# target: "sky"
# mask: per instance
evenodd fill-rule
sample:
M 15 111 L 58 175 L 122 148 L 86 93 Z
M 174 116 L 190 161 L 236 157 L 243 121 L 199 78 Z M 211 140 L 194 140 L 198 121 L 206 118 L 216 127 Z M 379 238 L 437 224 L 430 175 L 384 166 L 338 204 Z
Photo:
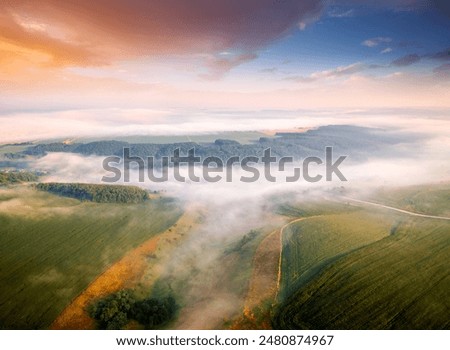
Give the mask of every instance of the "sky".
M 391 124 L 412 125 L 417 129 L 442 127 L 450 118 L 450 7 L 445 0 L 243 0 L 176 0 L 156 1 L 134 0 L 61 1 L 55 0 L 1 0 L 0 5 L 0 142 L 86 135 L 147 134 L 176 134 L 236 130 L 287 128 L 319 125 L 327 123 L 354 123 L 371 126 L 383 126 Z

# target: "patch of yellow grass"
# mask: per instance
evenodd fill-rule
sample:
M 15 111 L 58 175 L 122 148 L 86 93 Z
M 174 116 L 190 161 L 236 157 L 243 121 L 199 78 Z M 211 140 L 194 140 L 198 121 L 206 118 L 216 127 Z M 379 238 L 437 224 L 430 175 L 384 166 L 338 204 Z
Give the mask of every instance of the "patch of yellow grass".
M 280 229 L 274 231 L 270 234 L 262 241 L 257 250 L 253 262 L 253 270 L 245 303 L 246 310 L 250 310 L 259 305 L 264 300 L 275 297 L 277 289 L 278 269 L 281 244 L 280 235 Z
M 87 314 L 87 306 L 97 299 L 126 288 L 131 288 L 139 283 L 148 269 L 149 260 L 149 256 L 155 253 L 159 247 L 163 251 L 167 248 L 168 242 L 174 242 L 188 231 L 194 226 L 195 220 L 192 212 L 198 209 L 191 208 L 185 212 L 175 225 L 165 231 L 157 236 L 150 239 L 135 249 L 126 254 L 123 258 L 115 263 L 99 276 L 80 294 L 69 304 L 50 326 L 50 329 L 73 329 L 82 330 L 95 328 L 94 320 Z M 152 283 L 157 279 L 157 273 L 152 277 Z M 147 286 L 150 281 L 146 281 Z

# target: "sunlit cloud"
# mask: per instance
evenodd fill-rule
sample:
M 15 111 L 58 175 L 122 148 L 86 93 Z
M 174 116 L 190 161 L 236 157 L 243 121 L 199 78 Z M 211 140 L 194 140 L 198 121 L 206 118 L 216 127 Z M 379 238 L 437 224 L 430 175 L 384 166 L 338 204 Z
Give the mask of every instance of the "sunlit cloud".
M 278 2 L 270 0 L 248 1 L 244 4 L 225 1 L 194 0 L 188 3 L 182 0 L 161 2 L 135 1 L 131 3 L 116 0 L 110 1 L 103 0 L 93 1 L 64 2 L 53 0 L 40 1 L 38 7 L 34 1 L 20 0 L 13 2 L 5 2 L 0 5 L 0 40 L 25 49 L 29 49 L 49 55 L 48 65 L 80 65 L 84 66 L 110 63 L 115 60 L 143 56 L 152 56 L 172 54 L 192 54 L 205 53 L 216 54 L 223 51 L 234 50 L 240 54 L 257 50 L 291 31 L 299 22 L 317 14 L 323 7 L 321 0 Z

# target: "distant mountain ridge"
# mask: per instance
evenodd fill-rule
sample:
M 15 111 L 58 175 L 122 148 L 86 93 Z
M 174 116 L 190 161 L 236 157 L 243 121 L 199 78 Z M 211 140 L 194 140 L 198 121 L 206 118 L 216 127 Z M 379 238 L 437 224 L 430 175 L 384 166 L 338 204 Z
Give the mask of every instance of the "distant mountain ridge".
M 145 143 L 130 143 L 122 141 L 101 141 L 69 144 L 63 143 L 53 143 L 36 145 L 26 149 L 21 154 L 35 156 L 43 156 L 50 152 L 66 152 L 84 155 L 111 156 L 123 156 L 123 148 L 129 148 L 131 155 L 144 158 L 152 156 L 158 159 L 164 156 L 172 156 L 175 149 L 180 149 L 181 154 L 185 154 L 194 147 L 196 155 L 203 157 L 214 156 L 224 159 L 234 156 L 262 155 L 265 149 L 271 148 L 273 155 L 277 157 L 291 156 L 295 159 L 300 159 L 309 156 L 319 156 L 323 155 L 325 147 L 332 146 L 335 152 L 348 154 L 357 159 L 363 159 L 370 155 L 385 152 L 386 148 L 401 143 L 413 141 L 413 136 L 390 132 L 380 129 L 343 125 L 336 126 L 325 126 L 302 133 L 278 133 L 275 138 L 263 137 L 251 144 L 241 144 L 235 140 L 218 139 L 214 142 L 205 143 L 183 142 L 167 144 Z

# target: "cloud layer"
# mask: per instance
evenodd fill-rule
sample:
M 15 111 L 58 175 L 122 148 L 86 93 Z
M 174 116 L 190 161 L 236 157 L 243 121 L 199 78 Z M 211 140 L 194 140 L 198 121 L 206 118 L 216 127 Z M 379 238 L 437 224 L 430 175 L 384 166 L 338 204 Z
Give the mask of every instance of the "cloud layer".
M 0 42 L 6 43 L 22 50 L 29 50 L 51 57 L 51 64 L 62 65 L 72 64 L 77 65 L 104 64 L 116 59 L 149 55 L 199 53 L 218 53 L 224 50 L 236 51 L 241 54 L 253 51 L 286 34 L 300 22 L 318 14 L 324 8 L 321 0 L 284 1 L 262 0 L 249 0 L 244 2 L 237 0 L 194 0 L 190 1 L 180 0 L 154 1 L 137 0 L 127 1 L 116 0 L 76 1 L 43 0 L 37 5 L 35 1 L 27 0 L 1 2 L 0 7 Z

